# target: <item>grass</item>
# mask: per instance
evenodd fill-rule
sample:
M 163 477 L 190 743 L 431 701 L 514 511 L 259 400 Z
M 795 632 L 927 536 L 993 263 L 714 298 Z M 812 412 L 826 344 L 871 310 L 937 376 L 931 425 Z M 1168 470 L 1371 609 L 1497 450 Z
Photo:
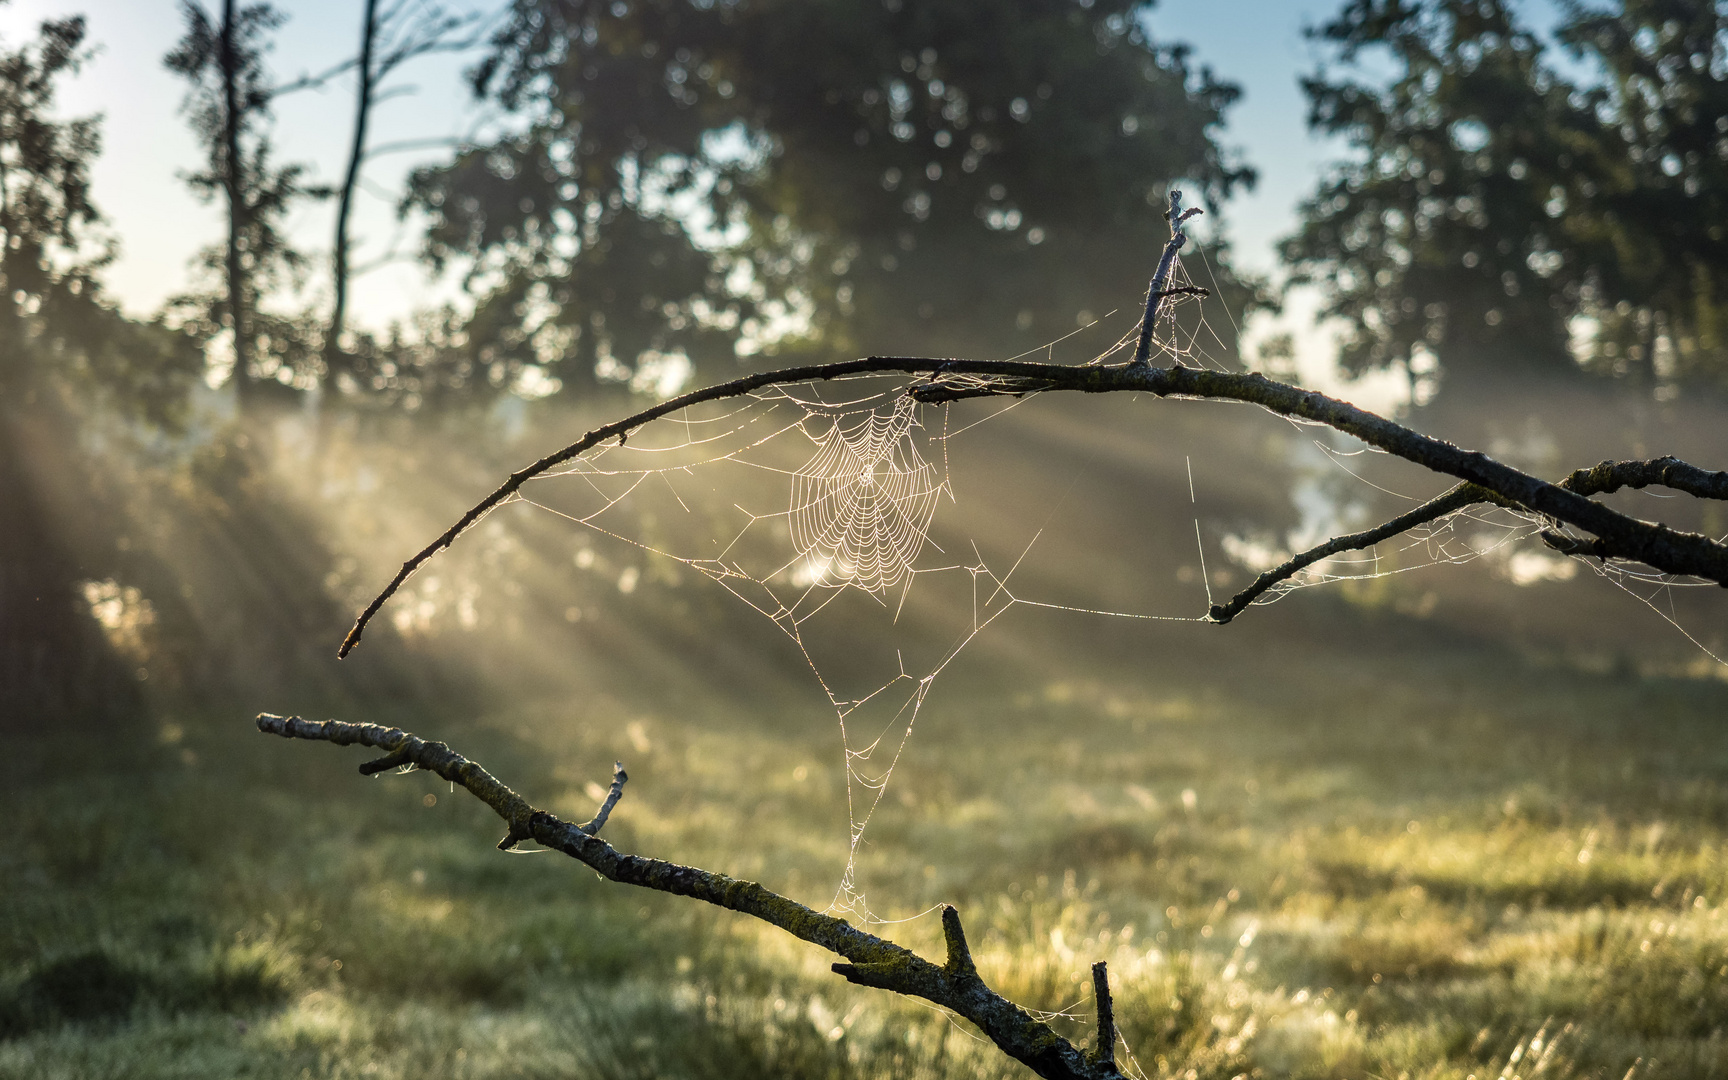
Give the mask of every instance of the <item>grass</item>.
M 1574 674 L 1481 654 L 1380 646 L 1400 680 L 1347 692 L 1359 674 L 1332 649 L 1243 664 L 1239 650 L 1213 648 L 1135 680 L 1077 658 L 1033 691 L 991 692 L 999 658 L 983 656 L 940 690 L 859 861 L 878 914 L 903 919 L 945 900 L 961 905 L 987 979 L 1081 1038 L 1088 1028 L 1090 960 L 1111 960 L 1126 1046 L 1149 1076 L 1485 1077 L 1545 1055 L 1542 1075 L 1707 1076 L 1728 1073 L 1728 800 L 1719 684 Z M 840 983 L 814 949 L 727 914 L 609 885 L 554 855 L 503 856 L 485 808 L 422 776 L 357 778 L 353 753 L 262 740 L 236 718 L 180 717 L 150 742 L 87 747 L 45 737 L 16 748 L 1 901 L 0 1076 L 1017 1076 L 1017 1069 L 935 1012 Z M 774 730 L 735 700 L 688 719 L 637 711 L 572 720 L 549 702 L 437 730 L 542 803 L 580 816 L 611 755 L 626 757 L 636 778 L 609 831 L 619 845 L 759 878 L 820 906 L 838 881 L 844 811 L 831 731 Z M 933 916 L 887 928 L 896 939 L 938 953 Z
M 1061 610 L 1018 610 L 971 647 L 937 683 L 858 856 L 858 878 L 893 939 L 940 956 L 935 904 L 958 904 L 986 979 L 1078 1040 L 1090 1039 L 1090 962 L 1110 961 L 1126 1068 L 1158 1078 L 1728 1077 L 1728 685 L 1630 624 L 1631 601 L 1590 580 L 1516 590 L 1482 571 L 1457 569 L 1296 597 L 1223 628 L 1112 622 Z M 0 1077 L 1003 1077 L 1028 1075 L 945 1014 L 839 981 L 816 949 L 726 912 L 611 885 L 556 855 L 497 853 L 498 824 L 480 804 L 423 775 L 357 777 L 360 752 L 265 739 L 250 729 L 249 712 L 314 709 L 285 664 L 268 691 L 221 708 L 161 692 L 130 729 L 8 736 L 0 853 Z M 613 586 L 621 562 L 572 578 L 568 529 L 506 534 L 501 515 L 468 550 L 482 552 L 479 630 L 389 644 L 408 671 L 470 666 L 486 690 L 435 697 L 358 691 L 342 717 L 396 723 L 449 742 L 547 809 L 583 820 L 619 758 L 633 779 L 606 832 L 621 847 L 748 877 L 819 907 L 833 898 L 846 861 L 846 802 L 838 731 L 785 643 L 691 580 L 650 568 L 628 601 Z M 1007 489 L 969 475 L 960 509 L 979 536 L 1010 535 L 991 514 L 1016 503 L 1094 508 L 1098 516 L 1042 543 L 1025 570 L 1027 591 L 1104 607 L 1125 590 L 1153 610 L 1196 579 L 1148 571 L 1138 545 L 1180 553 L 1192 538 L 1184 449 L 1193 444 L 1199 490 L 1216 493 L 1263 464 L 1271 441 L 1212 434 L 1180 414 L 1150 442 L 1056 419 L 984 445 Z M 442 492 L 321 525 L 338 562 L 323 587 L 344 597 L 459 501 Z M 435 451 L 409 446 L 404 463 L 355 499 L 427 470 Z M 188 609 L 221 611 L 230 605 L 186 576 Z M 1276 513 L 1247 495 L 1207 519 Z M 272 502 L 289 539 L 303 501 Z M 1127 486 L 1152 493 L 1145 504 L 1109 496 Z M 467 588 L 455 551 L 446 588 Z

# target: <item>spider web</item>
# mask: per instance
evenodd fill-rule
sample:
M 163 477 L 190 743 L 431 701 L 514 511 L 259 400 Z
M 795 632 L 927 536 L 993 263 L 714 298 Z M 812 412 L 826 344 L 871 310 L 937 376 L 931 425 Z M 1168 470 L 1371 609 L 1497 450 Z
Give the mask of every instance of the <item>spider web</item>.
M 876 923 L 856 873 L 859 850 L 935 681 L 980 634 L 1016 605 L 1159 621 L 1206 622 L 1207 616 L 1106 610 L 1043 600 L 1016 591 L 1014 576 L 1045 530 L 1040 527 L 991 559 L 941 508 L 958 500 L 950 476 L 950 445 L 977 426 L 1015 409 L 1024 399 L 995 399 L 995 404 L 919 405 L 906 392 L 912 380 L 902 376 L 861 375 L 824 383 L 769 387 L 744 397 L 683 409 L 530 481 L 507 502 L 523 502 L 652 558 L 697 572 L 769 621 L 792 644 L 826 698 L 840 733 L 848 818 L 848 857 L 830 909 Z M 1327 558 L 1274 587 L 1254 602 L 1262 606 L 1314 585 L 1375 579 L 1428 566 L 1514 558 L 1548 522 L 1498 509 L 1466 508 L 1373 548 Z M 1162 305 L 1153 336 L 1152 361 L 1239 371 L 1233 350 L 1209 318 L 1217 310 L 1236 323 L 1218 299 L 1184 292 Z M 1313 440 L 1328 512 L 1309 524 L 1313 543 L 1352 529 L 1350 490 L 1373 489 L 1406 501 L 1418 498 L 1374 485 L 1351 466 L 1349 442 Z M 1262 570 L 1308 544 L 1295 533 L 1279 538 L 1224 535 L 1213 540 L 1238 565 Z M 1658 603 L 1662 593 L 1687 582 L 1614 564 L 1587 564 L 1680 626 Z M 1125 363 L 1139 331 L 1134 324 L 1086 364 Z M 1212 602 L 1199 502 L 1190 468 L 1190 503 L 1207 604 Z M 1178 259 L 1168 287 L 1194 285 Z M 1126 319 L 1114 312 L 1074 333 Z M 1064 338 L 1035 350 L 1051 355 Z
M 911 434 L 915 411 L 912 399 L 904 396 L 886 413 L 873 408 L 854 423 L 838 417 L 818 444 L 817 454 L 793 475 L 790 515 L 793 544 L 816 576 L 849 583 L 877 596 L 905 582 L 925 541 L 943 488 L 937 469 L 924 460 Z
M 841 735 L 849 822 L 847 863 L 831 908 L 873 920 L 855 873 L 858 848 L 936 678 L 978 634 L 1020 600 L 1008 586 L 1012 571 L 993 568 L 964 537 L 936 539 L 939 505 L 954 498 L 948 478 L 948 406 L 920 406 L 908 396 L 904 377 L 863 376 L 820 386 L 773 387 L 734 401 L 690 408 L 526 484 L 518 499 L 601 535 L 696 571 L 765 617 L 793 644 L 828 700 Z M 918 618 L 903 619 L 911 604 Z
M 990 625 L 1016 604 L 1146 620 L 1201 622 L 1206 616 L 1149 614 L 1079 607 L 1021 596 L 1012 585 L 1015 573 L 1044 531 L 1040 526 L 1009 557 L 986 558 L 971 537 L 940 522 L 940 505 L 956 500 L 949 476 L 950 441 L 1020 404 L 1017 399 L 968 410 L 965 425 L 951 430 L 952 405 L 921 406 L 908 395 L 909 378 L 865 375 L 824 383 L 766 388 L 744 398 L 685 409 L 529 482 L 514 498 L 598 534 L 696 571 L 764 616 L 793 644 L 829 702 L 841 736 L 849 822 L 847 861 L 831 907 L 876 922 L 857 880 L 857 855 L 936 678 Z M 1162 305 L 1154 336 L 1154 363 L 1188 362 L 1226 369 L 1228 348 L 1203 315 L 1198 293 L 1182 293 Z M 1137 323 L 1087 364 L 1125 362 L 1138 332 Z M 1114 312 L 1032 352 L 1047 351 L 1120 316 Z M 1168 285 L 1179 289 L 1193 284 L 1178 260 Z

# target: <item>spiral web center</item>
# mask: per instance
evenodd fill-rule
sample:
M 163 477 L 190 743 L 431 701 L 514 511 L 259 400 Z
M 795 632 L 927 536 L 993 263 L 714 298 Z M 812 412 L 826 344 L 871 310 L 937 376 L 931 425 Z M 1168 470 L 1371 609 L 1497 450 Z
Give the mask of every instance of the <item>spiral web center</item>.
M 812 580 L 850 584 L 877 596 L 906 582 L 924 544 L 944 485 L 937 469 L 924 459 L 913 437 L 914 402 L 902 396 L 887 415 L 873 410 L 859 418 L 838 417 L 818 443 L 817 453 L 793 475 L 789 516 L 793 544 L 806 562 Z

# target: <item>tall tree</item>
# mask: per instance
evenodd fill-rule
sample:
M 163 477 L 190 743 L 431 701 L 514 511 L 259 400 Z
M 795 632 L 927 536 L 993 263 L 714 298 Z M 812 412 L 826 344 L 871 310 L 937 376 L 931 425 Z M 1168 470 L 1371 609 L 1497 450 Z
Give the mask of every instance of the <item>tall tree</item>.
M 1217 144 L 1224 113 L 1239 91 L 1191 64 L 1188 50 L 1149 41 L 1141 18 L 1146 6 L 1129 0 L 835 4 L 761 0 L 712 5 L 685 0 L 516 0 L 473 84 L 520 120 L 514 131 L 415 177 L 411 202 L 431 216 L 426 252 L 435 263 L 464 259 L 484 291 L 469 332 L 473 348 L 496 382 L 537 361 L 573 389 L 604 379 L 652 381 L 680 362 L 721 373 L 752 352 L 958 347 L 1012 353 L 1073 330 L 1078 314 L 1113 296 L 1130 309 L 1143 288 L 1141 256 L 1161 243 L 1162 176 L 1184 176 L 1213 205 L 1253 176 Z
M 287 210 L 303 199 L 325 196 L 328 192 L 305 184 L 303 166 L 273 164 L 267 128 L 276 89 L 272 88 L 264 61 L 269 35 L 285 17 L 267 1 L 237 8 L 233 0 L 223 0 L 219 18 L 213 18 L 197 0 L 182 0 L 186 33 L 164 60 L 168 68 L 192 83 L 183 107 L 207 152 L 206 167 L 185 177 L 196 193 L 206 200 L 222 199 L 227 219 L 226 241 L 206 253 L 204 263 L 221 274 L 221 289 L 210 297 L 186 297 L 186 305 L 197 309 L 209 332 L 224 327 L 231 335 L 234 380 L 244 399 L 262 379 L 292 385 L 307 378 L 305 368 L 312 353 L 304 320 L 268 315 L 260 310 L 259 298 L 298 279 L 307 262 L 282 233 Z
M 354 64 L 357 85 L 354 128 L 342 182 L 338 188 L 335 233 L 331 259 L 333 301 L 329 323 L 323 339 L 326 375 L 341 366 L 343 353 L 342 339 L 347 326 L 348 291 L 353 270 L 350 231 L 354 199 L 368 154 L 368 136 L 373 109 L 382 96 L 381 85 L 394 72 L 413 59 L 436 52 L 459 51 L 474 44 L 462 34 L 476 23 L 474 17 L 456 15 L 437 5 L 411 4 L 404 0 L 381 7 L 378 0 L 363 0 L 360 47 Z
M 1352 369 L 1407 365 L 1428 350 L 1454 378 L 1494 370 L 1564 372 L 1576 368 L 1575 344 L 1584 342 L 1583 358 L 1618 372 L 1728 371 L 1720 318 L 1728 260 L 1720 222 L 1728 197 L 1722 152 L 1727 14 L 1707 0 L 1630 0 L 1606 11 L 1570 4 L 1556 36 L 1595 77 L 1568 77 L 1505 0 L 1351 0 L 1313 35 L 1331 49 L 1331 66 L 1305 82 L 1312 127 L 1347 139 L 1352 151 L 1303 206 L 1303 225 L 1282 249 L 1296 282 L 1319 283 L 1329 299 L 1327 311 L 1350 325 L 1344 359 Z
M 1353 152 L 1302 206 L 1303 228 L 1283 246 L 1297 282 L 1321 282 L 1329 298 L 1327 314 L 1344 318 L 1351 329 L 1342 358 L 1349 369 L 1407 365 L 1429 349 L 1451 374 L 1507 367 L 1551 371 L 1569 369 L 1565 325 L 1577 261 L 1554 209 L 1579 192 L 1587 160 L 1601 153 L 1598 121 L 1542 66 L 1542 45 L 1500 0 L 1353 0 L 1315 33 L 1347 71 L 1335 79 L 1327 71 L 1304 81 L 1313 128 L 1347 138 Z M 1382 81 L 1373 75 L 1385 67 L 1360 64 L 1372 49 L 1391 61 L 1393 74 Z
M 1711 0 L 1624 0 L 1604 9 L 1574 3 L 1557 36 L 1581 58 L 1592 61 L 1605 75 L 1591 95 L 1599 116 L 1612 130 L 1603 134 L 1625 148 L 1592 180 L 1593 191 L 1576 207 L 1614 257 L 1600 261 L 1582 305 L 1595 330 L 1588 358 L 1611 370 L 1641 372 L 1649 381 L 1705 377 L 1717 382 L 1728 380 L 1728 131 L 1728 7 Z

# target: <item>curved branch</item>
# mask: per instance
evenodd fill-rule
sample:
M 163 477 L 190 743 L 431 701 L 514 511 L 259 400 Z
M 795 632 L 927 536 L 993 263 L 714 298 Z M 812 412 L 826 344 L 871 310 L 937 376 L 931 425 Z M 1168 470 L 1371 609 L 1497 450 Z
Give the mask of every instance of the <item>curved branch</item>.
M 744 396 L 764 387 L 829 380 L 863 374 L 904 374 L 932 376 L 907 392 L 918 401 L 939 401 L 990 393 L 1021 394 L 1062 390 L 1085 393 L 1147 393 L 1153 396 L 1237 401 L 1258 405 L 1279 415 L 1328 426 L 1433 471 L 1461 479 L 1538 514 L 1594 534 L 1594 553 L 1641 562 L 1667 573 L 1699 577 L 1728 587 L 1728 547 L 1704 536 L 1633 518 L 1566 488 L 1512 468 L 1480 452 L 1462 449 L 1340 400 L 1251 373 L 1222 372 L 1181 366 L 1067 366 L 1034 362 L 868 356 L 862 359 L 759 373 L 678 396 L 587 433 L 584 437 L 516 472 L 429 545 L 408 560 L 356 620 L 337 653 L 345 657 L 358 642 L 371 618 L 417 569 L 527 482 L 610 438 L 622 439 L 651 421 L 698 404 Z M 1698 493 L 1728 490 L 1728 478 L 1669 458 L 1650 463 L 1621 463 L 1608 471 L 1626 487 L 1665 483 Z
M 508 823 L 502 850 L 528 839 L 571 856 L 609 880 L 705 901 L 761 920 L 845 958 L 831 969 L 853 983 L 922 998 L 968 1019 L 1005 1052 L 1049 1080 L 1126 1080 L 1115 1064 L 1111 1044 L 1085 1052 L 985 984 L 976 971 L 956 909 L 945 904 L 941 913 L 948 957 L 939 966 L 898 945 L 748 881 L 697 868 L 620 852 L 595 834 L 618 799 L 627 778 L 621 764 L 616 767 L 612 788 L 594 822 L 579 826 L 537 809 L 478 765 L 439 742 L 429 742 L 398 728 L 260 714 L 255 723 L 261 732 L 287 738 L 369 746 L 387 751 L 382 761 L 424 769 L 463 786 Z M 1102 964 L 1094 968 L 1095 987 L 1100 987 L 1100 1038 L 1115 1035 Z
M 1485 490 L 1473 484 L 1464 483 L 1427 502 L 1372 529 L 1337 537 L 1300 553 L 1259 575 L 1256 580 L 1225 603 L 1212 605 L 1208 613 L 1211 622 L 1226 624 L 1268 590 L 1280 582 L 1290 578 L 1309 566 L 1340 553 L 1362 549 L 1492 497 Z

